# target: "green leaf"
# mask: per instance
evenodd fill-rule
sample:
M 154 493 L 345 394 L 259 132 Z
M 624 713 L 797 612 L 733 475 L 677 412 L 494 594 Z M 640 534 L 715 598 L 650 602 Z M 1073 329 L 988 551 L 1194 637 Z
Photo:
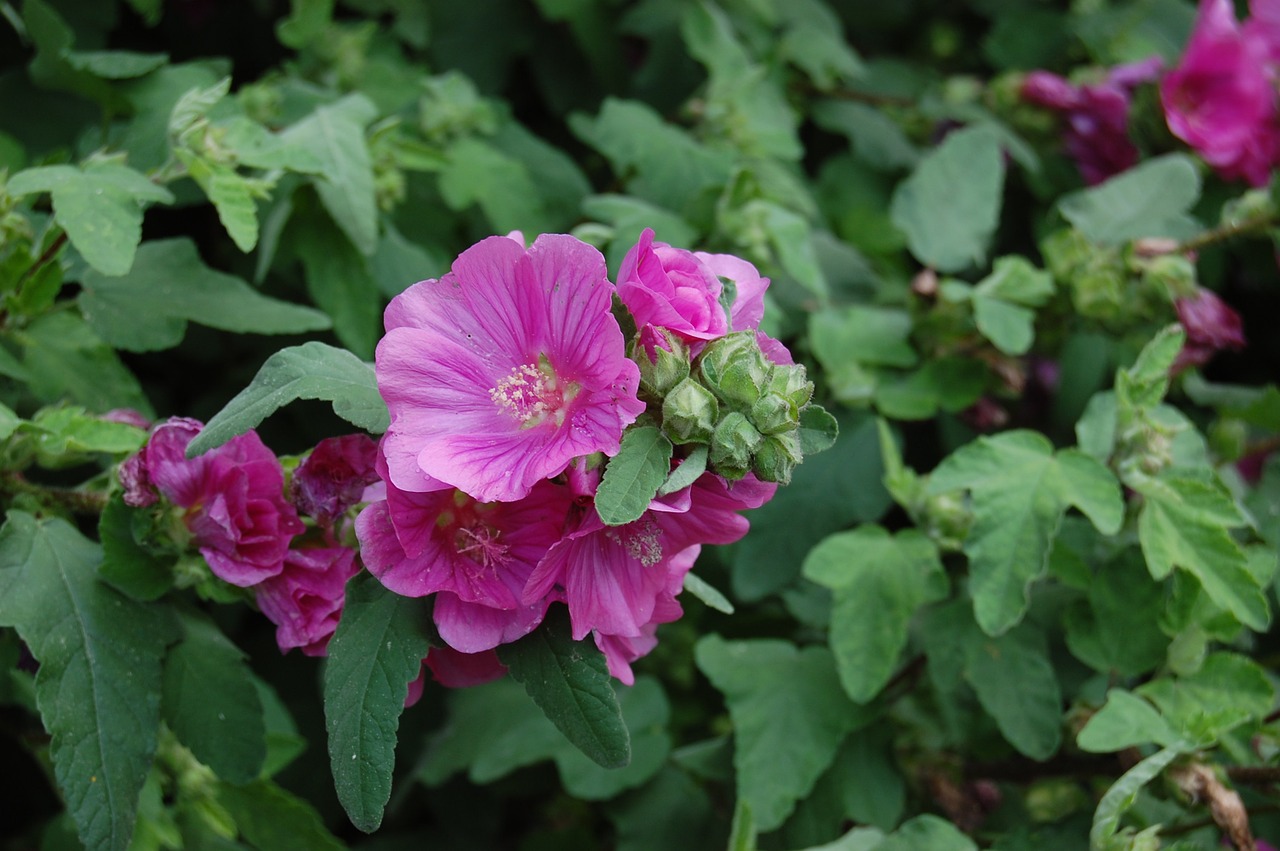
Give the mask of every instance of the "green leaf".
M 1062 695 L 1044 637 L 1037 629 L 1025 624 L 994 638 L 983 636 L 968 642 L 965 651 L 965 678 L 974 689 L 982 706 L 994 719 L 1003 736 L 1022 753 L 1036 760 L 1046 760 L 1056 751 L 1061 741 L 1062 714 Z
M 330 105 L 318 107 L 312 114 L 288 128 L 280 137 L 283 142 L 308 151 L 321 165 L 321 171 L 313 182 L 325 209 L 360 252 L 367 257 L 377 249 L 378 223 L 372 163 L 363 128 L 378 114 L 376 106 L 360 93 L 349 95 Z
M 313 341 L 275 352 L 262 366 L 252 382 L 213 417 L 188 447 L 188 457 L 195 457 L 255 427 L 276 410 L 297 399 L 320 399 L 331 402 L 335 413 L 358 427 L 377 433 L 385 431 L 390 421 L 386 406 L 378 390 L 373 368 L 346 350 Z
M 6 440 L 15 432 L 22 421 L 13 410 L 6 405 L 0 404 L 0 441 Z
M 77 406 L 61 405 L 42 409 L 33 416 L 30 422 L 22 425 L 19 430 L 31 436 L 38 463 L 51 469 L 84 462 L 86 455 L 105 453 L 121 456 L 138 451 L 146 441 L 146 431 L 133 425 L 108 421 Z
M 975 321 L 980 332 L 1002 352 L 1012 355 L 1023 355 L 1029 350 L 1034 337 L 1034 312 L 1028 308 L 1042 306 L 1054 292 L 1053 279 L 1049 273 L 1037 269 L 1019 255 L 996 259 L 992 273 L 977 284 L 971 292 Z
M 683 589 L 688 592 L 711 608 L 726 614 L 733 614 L 735 610 L 731 602 L 717 589 L 690 571 L 684 575 Z
M 760 830 L 767 831 L 780 827 L 800 799 L 805 798 L 834 758 L 839 744 L 849 732 L 871 721 L 875 712 L 852 704 L 841 689 L 833 655 L 826 647 L 799 648 L 779 640 L 727 641 L 713 634 L 700 640 L 694 649 L 697 665 L 725 697 L 735 732 L 734 764 L 736 769 L 739 799 L 748 803 Z
M 970 838 L 949 822 L 937 816 L 927 814 L 916 817 L 905 823 L 878 845 L 874 846 L 875 851 L 977 851 L 977 847 Z
M 112 346 L 134 352 L 152 351 L 175 347 L 184 337 L 188 321 L 228 331 L 267 334 L 295 334 L 329 328 L 329 318 L 316 310 L 263 296 L 240 278 L 205 267 L 194 244 L 185 237 L 145 242 L 139 249 L 133 268 L 123 276 L 111 277 L 91 271 L 84 276 L 83 289 L 78 300 L 87 322 Z
M 258 777 L 266 755 L 266 737 L 263 708 L 243 653 L 206 616 L 185 611 L 181 616 L 184 639 L 170 649 L 165 661 L 161 711 L 167 725 L 196 758 L 210 768 L 222 779 L 232 783 L 246 783 Z
M 630 193 L 666 209 L 681 213 L 701 195 L 727 184 L 732 170 L 732 159 L 728 152 L 714 151 L 700 144 L 684 131 L 665 122 L 653 108 L 640 102 L 606 98 L 598 116 L 571 115 L 569 125 L 578 137 L 604 154 L 618 175 L 627 177 Z
M 74 69 L 86 72 L 98 77 L 115 80 L 140 77 L 166 65 L 169 61 L 168 54 L 149 54 L 119 50 L 101 51 L 66 51 L 63 55 L 68 64 Z
M 988 369 L 976 358 L 945 357 L 929 360 L 917 370 L 895 380 L 882 378 L 875 390 L 875 404 L 883 415 L 897 419 L 912 420 L 929 419 L 936 416 L 939 410 L 955 413 L 963 410 L 978 400 L 988 385 Z
M 1164 747 L 1190 747 L 1192 743 L 1186 742 L 1152 704 L 1123 689 L 1110 689 L 1106 704 L 1093 715 L 1077 735 L 1077 745 L 1086 752 L 1108 753 L 1154 742 Z
M 1183 752 L 1176 748 L 1165 748 L 1141 761 L 1118 779 L 1104 795 L 1095 811 L 1090 834 L 1090 848 L 1101 848 L 1105 841 L 1117 833 L 1123 814 L 1134 804 L 1141 789 L 1158 775 Z
M 1165 590 L 1160 583 L 1153 582 L 1140 553 L 1132 548 L 1087 577 L 1088 600 L 1079 600 L 1066 611 L 1065 622 L 1067 645 L 1075 656 L 1103 673 L 1115 672 L 1128 677 L 1137 676 L 1153 670 L 1165 661 L 1169 638 L 1161 631 L 1159 623 L 1167 604 Z
M 151 182 L 141 173 L 122 165 L 111 163 L 91 163 L 82 170 L 68 165 L 46 166 L 26 170 L 14 175 L 8 182 L 8 192 L 15 196 L 48 191 L 51 195 L 56 222 L 66 231 L 72 244 L 90 266 L 106 275 L 123 275 L 132 265 L 135 251 L 141 239 L 142 208 L 146 202 L 172 203 L 173 197 L 168 190 Z
M 834 446 L 839 434 L 839 424 L 835 417 L 823 407 L 815 404 L 808 404 L 800 411 L 799 435 L 802 452 L 806 457 L 826 450 Z
M 463 210 L 477 202 L 495 231 L 501 233 L 519 229 L 530 229 L 545 221 L 547 214 L 530 172 L 523 162 L 476 138 L 468 137 L 456 141 L 448 150 L 448 162 L 440 176 L 440 191 L 445 203 L 455 210 Z
M 318 213 L 296 217 L 296 250 L 302 261 L 308 291 L 316 304 L 332 317 L 334 329 L 340 341 L 355 354 L 363 359 L 372 359 L 380 332 L 383 301 L 366 259 L 328 219 Z
M 96 569 L 101 559 L 101 549 L 61 519 L 43 520 L 12 510 L 0 534 L 0 626 L 14 626 L 40 664 L 35 685 L 40 714 L 52 738 L 50 748 L 58 785 L 83 842 L 89 847 L 125 851 L 133 831 L 138 799 L 156 748 L 161 688 L 161 661 L 176 632 L 169 611 L 130 600 L 97 580 Z
M 324 33 L 332 23 L 334 0 L 291 0 L 289 16 L 278 23 L 276 29 L 277 36 L 282 44 L 295 50 L 304 48 Z
M 337 795 L 355 827 L 368 833 L 379 828 L 391 790 L 398 725 L 411 682 L 418 676 L 430 646 L 426 632 L 429 617 L 421 599 L 403 597 L 388 590 L 373 576 L 364 572 L 348 583 L 341 619 L 329 646 L 324 678 L 324 704 L 330 763 Z
M 875 422 L 871 417 L 845 414 L 839 418 L 840 432 L 834 447 L 819 459 L 797 466 L 790 487 L 780 488 L 773 499 L 751 513 L 751 528 L 746 537 L 732 549 L 732 588 L 735 599 L 752 601 L 779 590 L 797 579 L 809 548 L 823 537 L 859 521 L 875 521 L 890 506 L 890 497 L 881 484 L 882 468 Z
M 829 640 L 844 689 L 855 702 L 864 703 L 870 701 L 890 679 L 907 640 L 911 620 L 919 606 L 945 598 L 950 588 L 935 545 L 928 537 L 913 529 L 893 536 L 877 525 L 866 525 L 828 537 L 811 550 L 804 562 L 803 576 L 834 591 Z
M 1105 535 L 1117 533 L 1123 520 L 1123 503 L 1119 484 L 1107 468 L 1078 450 L 1066 449 L 1054 456 L 1050 442 L 1040 433 L 1021 430 L 978 439 L 950 456 L 931 474 L 928 489 L 933 495 L 964 489 L 971 490 L 974 521 L 964 546 L 971 563 L 971 589 L 977 622 L 988 635 L 999 635 L 1020 621 L 1027 607 L 1028 585 L 1046 571 L 1054 535 L 1068 506 L 1078 507 Z
M 1245 552 L 1232 536 L 1230 529 L 1244 524 L 1244 519 L 1229 492 L 1211 471 L 1166 469 L 1158 478 L 1146 478 L 1134 486 L 1145 498 L 1138 525 L 1139 540 L 1152 576 L 1161 580 L 1177 566 L 1193 574 L 1213 601 L 1254 631 L 1265 631 L 1270 620 L 1269 606 L 1256 578 L 1248 571 Z
M 572 640 L 567 611 L 556 606 L 539 627 L 522 639 L 498 648 L 499 658 L 553 724 L 586 756 L 604 768 L 619 768 L 632 761 L 630 738 L 603 657 L 591 642 Z
M 103 549 L 103 560 L 98 570 L 100 577 L 129 596 L 141 601 L 153 601 L 164 595 L 174 584 L 173 566 L 174 558 L 157 555 L 143 545 L 135 531 L 137 521 L 147 522 L 145 515 L 124 504 L 121 492 L 112 496 L 100 518 L 98 530 Z
M 710 798 L 702 786 L 678 768 L 668 765 L 662 769 L 652 781 L 619 800 L 609 808 L 608 813 L 615 827 L 617 836 L 616 851 L 651 851 L 656 848 L 665 851 L 701 851 L 725 846 L 725 836 L 720 822 L 715 819 Z
M 876 385 L 875 373 L 865 367 L 885 366 L 910 367 L 918 363 L 918 355 L 909 342 L 913 322 L 907 312 L 899 309 L 856 305 L 811 313 L 808 322 L 809 340 L 815 356 L 824 369 L 828 383 L 839 399 L 855 404 L 869 401 Z
M 436 787 L 459 770 L 467 770 L 470 781 L 479 784 L 490 783 L 518 769 L 545 760 L 554 760 L 567 792 L 583 800 L 607 800 L 645 783 L 665 765 L 671 744 L 666 728 L 671 710 L 659 682 L 641 676 L 632 688 L 619 688 L 618 697 L 625 725 L 632 733 L 633 760 L 623 768 L 604 768 L 591 760 L 569 742 L 543 714 L 536 711 L 523 687 L 509 678 L 451 693 L 449 724 L 433 739 L 417 772 L 420 779 Z
M 1136 238 L 1161 236 L 1184 239 L 1198 232 L 1199 226 L 1187 213 L 1200 197 L 1201 181 L 1194 160 L 1186 154 L 1168 154 L 1144 162 L 1098 185 L 1066 195 L 1057 204 L 1062 215 L 1091 241 L 1100 245 L 1119 245 Z
M 1264 669 L 1248 657 L 1228 652 L 1218 652 L 1208 656 L 1198 671 L 1188 675 L 1175 678 L 1163 677 L 1148 681 L 1134 691 L 1153 702 L 1178 734 L 1202 746 L 1212 744 L 1237 727 L 1249 721 L 1264 718 L 1274 707 L 1276 692 Z
M 845 135 L 859 158 L 877 170 L 890 171 L 914 168 L 919 161 L 921 155 L 898 124 L 878 109 L 869 105 L 842 100 L 825 100 L 814 103 L 812 112 L 814 121 L 824 129 Z
M 642 516 L 668 476 L 674 446 L 656 426 L 632 427 L 624 434 L 619 451 L 607 464 L 595 498 L 595 508 L 605 525 L 618 526 L 637 520 Z
M 225 165 L 218 165 L 212 168 L 207 178 L 198 181 L 215 207 L 220 221 L 238 248 L 245 253 L 251 252 L 258 242 L 259 227 L 252 186 L 247 179 Z
M 1158 404 L 1164 397 L 1168 389 L 1170 371 L 1185 341 L 1185 333 L 1180 325 L 1170 325 L 1163 329 L 1146 344 L 1132 366 L 1117 373 L 1116 392 L 1118 403 L 1121 409 L 1150 408 Z
M 923 263 L 944 272 L 957 272 L 982 263 L 999 218 L 1004 178 L 1004 167 L 999 139 L 993 131 L 983 126 L 950 133 L 938 148 L 923 159 L 909 177 L 899 185 L 894 194 L 891 207 L 892 221 L 907 237 L 912 253 Z
M 320 816 L 310 804 L 268 780 L 258 780 L 250 784 L 239 786 L 220 782 L 216 786 L 216 801 L 223 806 L 233 819 L 241 835 L 256 848 L 277 851 L 345 851 L 345 846 L 326 829 Z
M 114 350 L 103 342 L 80 316 L 72 312 L 60 311 L 41 316 L 13 336 L 23 348 L 23 363 L 29 374 L 29 387 L 40 400 L 52 402 L 68 399 L 96 412 L 103 412 L 119 407 L 131 407 L 149 415 L 152 409 L 136 378 L 121 362 Z
M 762 224 L 782 268 L 802 286 L 816 297 L 825 300 L 829 295 L 829 285 L 817 258 L 813 242 L 813 230 L 809 222 L 802 216 L 777 204 L 766 202 L 752 202 L 760 204 L 759 209 L 763 214 Z
M 695 445 L 689 455 L 675 468 L 670 473 L 657 491 L 657 495 L 661 496 L 676 492 L 692 485 L 705 471 L 709 448 L 706 444 Z

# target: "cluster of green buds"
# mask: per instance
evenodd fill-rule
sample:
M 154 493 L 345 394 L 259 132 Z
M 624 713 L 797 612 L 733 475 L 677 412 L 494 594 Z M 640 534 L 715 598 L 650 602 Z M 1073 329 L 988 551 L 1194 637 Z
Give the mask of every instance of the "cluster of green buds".
M 1142 240 L 1123 246 L 1103 246 L 1095 244 L 1073 227 L 1054 232 L 1041 242 L 1041 248 L 1047 267 L 1057 281 L 1070 292 L 1073 306 L 1080 315 L 1102 322 L 1116 329 L 1125 329 L 1145 321 L 1149 316 L 1167 313 L 1174 299 L 1191 295 L 1196 289 L 1194 264 L 1164 240 Z
M 713 340 L 691 361 L 687 345 L 670 335 L 663 335 L 670 348 L 654 346 L 654 360 L 637 351 L 643 391 L 661 401 L 662 432 L 676 445 L 700 444 L 708 446 L 708 466 L 726 479 L 737 480 L 752 471 L 760 480 L 785 484 L 807 450 L 813 452 L 833 441 L 836 427 L 834 419 L 820 407 L 811 403 L 814 387 L 802 365 L 773 363 L 761 350 L 754 331 L 741 331 Z M 813 435 L 810 446 L 801 437 L 806 433 Z

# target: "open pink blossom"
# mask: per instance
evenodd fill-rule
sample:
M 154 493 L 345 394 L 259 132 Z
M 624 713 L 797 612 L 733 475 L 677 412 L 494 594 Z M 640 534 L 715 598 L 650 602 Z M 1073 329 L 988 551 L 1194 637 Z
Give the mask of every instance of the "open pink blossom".
M 1276 68 L 1268 39 L 1272 31 L 1267 22 L 1239 27 L 1230 0 L 1202 0 L 1190 40 L 1179 65 L 1166 76 L 1161 85 L 1161 97 L 1169 129 L 1193 148 L 1226 179 L 1243 178 L 1256 187 L 1266 184 L 1272 166 L 1280 156 L 1280 128 L 1276 99 Z
M 770 283 L 769 279 L 761 276 L 755 266 L 749 262 L 733 255 L 695 252 L 694 256 L 716 277 L 732 285 L 734 292 L 729 311 L 729 331 L 756 330 L 764 317 L 764 295 Z
M 301 513 L 312 517 L 327 526 L 361 500 L 366 487 L 380 480 L 374 466 L 378 451 L 377 443 L 366 434 L 352 434 L 321 440 L 295 471 L 291 479 L 290 495 L 294 504 Z
M 697 544 L 729 544 L 745 535 L 749 522 L 736 512 L 761 505 L 771 497 L 777 486 L 759 482 L 751 475 L 731 485 L 709 472 L 684 490 L 655 499 L 639 520 L 617 527 L 605 526 L 591 505 L 572 512 L 565 536 L 551 548 L 530 577 L 522 595 L 526 604 L 561 592 L 570 612 L 573 639 L 580 640 L 593 630 L 602 634 L 631 638 L 642 637 L 644 626 L 652 621 L 660 596 L 669 590 L 674 569 L 684 566 L 675 556 Z
M 574 456 L 617 453 L 623 429 L 645 409 L 636 396 L 639 368 L 627 358 L 621 330 L 610 312 L 612 291 L 601 254 L 570 235 L 541 235 L 528 250 L 507 237 L 491 237 L 462 252 L 444 278 L 417 283 L 392 300 L 385 313 L 386 334 L 377 347 L 376 368 L 380 390 L 389 407 L 392 422 L 383 443 L 391 482 L 402 490 L 423 492 L 451 485 L 484 502 L 519 500 L 539 481 L 560 473 Z
M 309 547 L 289 551 L 285 558 L 282 572 L 261 582 L 255 588 L 259 608 L 277 627 L 277 642 L 281 652 L 300 647 L 305 655 L 322 656 L 338 624 L 345 597 L 345 585 L 360 569 L 353 550 L 346 547 Z
M 657 628 L 662 624 L 676 621 L 683 615 L 683 609 L 675 597 L 682 591 L 684 578 L 697 560 L 701 547 L 693 546 L 676 555 L 669 561 L 667 587 L 657 596 L 650 620 L 640 627 L 640 635 L 632 637 L 593 632 L 593 639 L 605 657 L 608 670 L 612 676 L 627 685 L 634 685 L 634 674 L 631 668 L 631 663 L 651 652 L 657 644 Z
M 291 539 L 304 530 L 293 506 L 284 497 L 283 471 L 277 458 L 252 431 L 238 436 L 219 447 L 191 460 L 184 457 L 187 446 L 203 427 L 199 421 L 174 417 L 155 428 L 132 476 L 134 490 L 142 491 L 138 479 L 144 479 L 169 501 L 186 510 L 183 521 L 214 574 L 232 584 L 246 588 L 281 573 Z

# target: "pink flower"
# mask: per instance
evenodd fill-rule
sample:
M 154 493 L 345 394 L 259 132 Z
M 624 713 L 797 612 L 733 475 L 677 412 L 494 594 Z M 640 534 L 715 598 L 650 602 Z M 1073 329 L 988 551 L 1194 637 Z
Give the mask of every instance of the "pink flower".
M 433 676 L 440 684 L 450 688 L 468 687 L 483 684 L 500 678 L 505 675 L 507 669 L 499 660 L 496 653 L 492 650 L 473 654 L 461 653 L 446 647 L 432 647 L 425 660 L 425 664 Z
M 1184 298 L 1176 300 L 1175 307 L 1180 321 L 1186 333 L 1186 340 L 1173 367 L 1174 374 L 1191 366 L 1198 366 L 1207 363 L 1217 351 L 1228 349 L 1239 350 L 1246 346 L 1241 317 L 1235 311 L 1210 290 L 1201 288 L 1194 298 Z
M 281 573 L 291 539 L 305 529 L 292 506 L 283 496 L 283 472 L 277 459 L 252 430 L 193 460 L 185 458 L 186 447 L 204 426 L 196 420 L 173 417 L 155 428 L 134 469 L 135 504 L 138 496 L 138 478 L 144 478 L 169 501 L 186 510 L 183 519 L 195 542 L 214 574 L 232 584 L 246 588 Z
M 258 605 L 262 611 L 277 627 L 277 643 L 282 653 L 296 647 L 309 656 L 322 656 L 338 624 L 345 597 L 345 585 L 360 569 L 353 550 L 345 547 L 314 547 L 288 551 L 282 572 L 263 581 L 255 587 Z
M 763 295 L 769 283 L 749 262 L 731 255 L 689 251 L 654 242 L 654 232 L 647 227 L 622 261 L 618 278 L 618 293 L 643 333 L 647 326 L 664 328 L 693 344 L 714 339 L 732 331 L 757 328 L 763 316 L 764 306 Z M 731 298 L 724 298 L 725 284 L 732 285 Z M 731 302 L 726 315 L 724 301 Z
M 1280 157 L 1280 123 L 1277 119 L 1275 82 L 1277 69 L 1272 58 L 1275 19 L 1268 17 L 1239 28 L 1230 0 L 1202 0 L 1190 40 L 1179 65 L 1161 83 L 1162 101 L 1170 130 L 1193 148 L 1226 179 L 1243 178 L 1257 187 L 1266 184 L 1271 167 Z M 1275 9 L 1268 3 L 1265 11 L 1269 16 Z
M 328 525 L 361 500 L 366 487 L 380 480 L 374 466 L 378 451 L 377 443 L 364 433 L 321 440 L 296 470 L 291 479 L 290 495 L 294 504 L 300 512 Z
M 531 571 L 561 535 L 571 498 L 566 487 L 539 481 L 525 498 L 508 503 L 480 503 L 456 489 L 424 493 L 403 492 L 388 481 L 386 500 L 372 503 L 357 517 L 356 528 L 365 565 L 388 589 L 406 596 L 435 595 L 433 617 L 442 638 L 455 650 L 473 654 L 526 635 L 543 619 L 549 600 L 522 601 L 522 593 Z
M 608 670 L 612 676 L 627 685 L 635 685 L 631 663 L 648 654 L 657 644 L 656 630 L 659 625 L 676 621 L 683 615 L 683 609 L 675 598 L 682 590 L 684 578 L 695 562 L 701 550 L 701 546 L 693 546 L 674 556 L 670 561 L 667 586 L 657 597 L 650 620 L 640 627 L 640 635 L 632 637 L 593 632 L 594 641 L 605 657 Z
M 654 243 L 654 231 L 647 227 L 622 261 L 618 277 L 618 294 L 641 328 L 648 325 L 665 328 L 688 340 L 710 340 L 724 335 L 729 328 L 726 313 L 720 302 L 722 283 L 692 252 L 672 247 L 664 243 Z
M 1112 68 L 1101 83 L 1076 86 L 1063 78 L 1045 71 L 1033 71 L 1026 76 L 1021 95 L 1028 100 L 1064 114 L 1068 122 L 1063 136 L 1066 153 L 1074 160 L 1086 184 L 1097 184 L 1133 166 L 1137 162 L 1138 152 L 1127 134 L 1131 92 L 1139 85 L 1154 80 L 1163 64 L 1158 56 L 1146 60 Z
M 770 499 L 777 486 L 759 482 L 751 475 L 730 485 L 714 474 L 704 474 L 689 488 L 654 500 L 645 514 L 632 523 L 614 527 L 605 526 L 591 505 L 578 510 L 571 518 L 564 537 L 552 546 L 530 577 L 522 595 L 526 604 L 561 593 L 569 609 L 574 641 L 594 630 L 604 635 L 639 638 L 652 620 L 660 597 L 671 590 L 677 572 L 681 583 L 689 565 L 674 557 L 699 544 L 727 544 L 742 538 L 749 526 L 738 510 L 758 506 Z
M 377 379 L 392 418 L 383 446 L 391 483 L 405 491 L 427 492 L 451 485 L 484 502 L 519 500 L 539 481 L 560 473 L 574 456 L 617 453 L 622 432 L 645 408 L 636 397 L 639 368 L 626 357 L 622 333 L 610 311 L 612 290 L 601 254 L 570 235 L 542 235 L 528 250 L 507 237 L 489 237 L 462 253 L 442 279 L 416 283 L 392 301 L 385 314 L 387 333 L 377 347 Z

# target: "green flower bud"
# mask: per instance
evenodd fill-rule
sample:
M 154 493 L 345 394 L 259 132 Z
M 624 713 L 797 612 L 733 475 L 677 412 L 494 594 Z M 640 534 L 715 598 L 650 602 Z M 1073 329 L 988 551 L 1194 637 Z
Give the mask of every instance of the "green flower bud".
M 670 351 L 655 344 L 652 349 L 638 342 L 634 343 L 632 358 L 640 367 L 642 389 L 656 396 L 663 398 L 690 375 L 690 360 L 687 346 L 678 338 L 662 329 L 658 329 L 658 333 L 662 335 L 670 347 Z
M 692 379 L 686 378 L 678 383 L 664 398 L 662 407 L 663 430 L 673 443 L 707 443 L 711 441 L 719 415 L 719 406 L 713 394 Z
M 742 413 L 734 411 L 727 414 L 716 427 L 712 438 L 709 458 L 712 465 L 718 473 L 730 480 L 741 478 L 751 467 L 752 456 L 761 444 L 763 439 L 761 435 Z
M 1151 259 L 1142 264 L 1141 272 L 1143 284 L 1170 299 L 1191 298 L 1197 294 L 1199 287 L 1194 264 L 1186 256 L 1177 254 L 1165 254 Z
M 769 392 L 762 396 L 752 407 L 749 413 L 749 418 L 752 423 L 763 435 L 774 435 L 795 430 L 798 425 L 798 409 L 790 400 L 774 392 Z
M 1071 228 L 1056 231 L 1041 241 L 1040 248 L 1047 268 L 1059 282 L 1066 283 L 1073 279 L 1078 272 L 1088 264 L 1090 258 L 1096 250 L 1080 232 Z
M 804 365 L 774 365 L 768 385 L 768 391 L 782 396 L 790 401 L 797 410 L 803 408 L 811 399 L 814 389 L 813 383 L 807 379 L 807 375 Z
M 771 375 L 772 365 L 761 352 L 753 331 L 744 331 L 730 334 L 711 342 L 699 357 L 699 367 L 706 386 L 722 400 L 735 408 L 747 409 L 759 398 Z
M 772 435 L 765 437 L 752 459 L 752 470 L 760 480 L 784 485 L 789 484 L 794 467 L 802 461 L 803 455 L 797 432 L 793 431 L 787 433 Z
M 1126 295 L 1126 277 L 1123 271 L 1106 265 L 1096 265 L 1078 274 L 1071 282 L 1071 294 L 1073 305 L 1080 314 L 1093 319 L 1108 320 L 1119 318 L 1128 311 L 1130 300 Z

